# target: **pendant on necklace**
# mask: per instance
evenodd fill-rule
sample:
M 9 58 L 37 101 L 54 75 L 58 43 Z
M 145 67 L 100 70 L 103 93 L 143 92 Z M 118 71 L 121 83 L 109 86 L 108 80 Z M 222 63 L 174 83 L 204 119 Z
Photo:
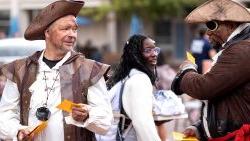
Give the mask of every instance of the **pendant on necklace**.
M 41 107 L 37 109 L 36 114 L 37 119 L 43 121 L 47 121 L 49 118 L 51 113 L 49 109 L 46 107 Z

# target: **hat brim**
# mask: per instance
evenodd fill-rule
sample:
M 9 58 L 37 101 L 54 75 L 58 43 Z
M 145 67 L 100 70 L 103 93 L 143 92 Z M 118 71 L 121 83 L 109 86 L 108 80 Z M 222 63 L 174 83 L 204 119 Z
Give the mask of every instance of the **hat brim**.
M 250 13 L 247 9 L 247 8 L 242 5 L 241 4 L 231 0 L 211 0 L 206 2 L 192 11 L 185 19 L 186 22 L 189 23 L 203 23 L 214 20 L 221 21 L 243 22 L 250 22 Z
M 83 6 L 84 5 L 84 1 L 57 1 L 53 3 L 52 3 L 43 9 L 42 10 L 31 22 L 24 34 L 25 39 L 30 40 L 44 40 L 45 38 L 44 32 L 48 27 L 49 25 L 58 19 L 67 15 L 72 15 L 76 17 Z

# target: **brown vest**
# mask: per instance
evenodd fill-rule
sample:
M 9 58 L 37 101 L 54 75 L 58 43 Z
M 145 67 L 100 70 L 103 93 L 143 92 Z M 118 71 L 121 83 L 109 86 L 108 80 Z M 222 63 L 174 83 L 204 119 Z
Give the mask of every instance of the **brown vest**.
M 67 99 L 72 101 L 76 103 L 82 103 L 87 104 L 88 87 L 96 83 L 106 72 L 109 67 L 108 65 L 102 64 L 85 58 L 79 54 L 71 51 L 71 57 L 59 68 L 60 76 L 61 93 L 62 99 Z M 30 102 L 31 94 L 29 88 L 36 79 L 38 68 L 38 60 L 42 52 L 36 52 L 35 54 L 27 58 L 15 61 L 9 64 L 5 65 L 2 69 L 3 74 L 10 80 L 17 84 L 20 95 L 20 123 L 23 125 L 28 125 L 28 121 Z M 72 125 L 67 125 L 64 120 L 64 137 L 65 141 L 96 141 L 94 133 L 84 128 L 80 128 Z M 68 117 L 68 113 L 64 112 L 63 115 Z

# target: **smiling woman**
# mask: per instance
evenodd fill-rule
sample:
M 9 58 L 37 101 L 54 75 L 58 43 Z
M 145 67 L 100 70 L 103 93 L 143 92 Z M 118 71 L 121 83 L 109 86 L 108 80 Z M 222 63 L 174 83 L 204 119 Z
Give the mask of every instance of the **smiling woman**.
M 104 136 L 97 135 L 97 141 L 112 141 L 116 140 L 123 141 L 159 141 L 161 140 L 157 132 L 155 125 L 153 114 L 153 87 L 156 79 L 155 68 L 157 61 L 157 57 L 159 53 L 159 49 L 155 45 L 155 41 L 148 37 L 143 35 L 132 35 L 127 41 L 124 45 L 123 50 L 122 56 L 116 70 L 114 72 L 111 77 L 108 81 L 108 85 L 112 88 L 109 91 L 110 98 L 112 105 L 114 116 L 114 120 L 112 128 L 108 133 Z

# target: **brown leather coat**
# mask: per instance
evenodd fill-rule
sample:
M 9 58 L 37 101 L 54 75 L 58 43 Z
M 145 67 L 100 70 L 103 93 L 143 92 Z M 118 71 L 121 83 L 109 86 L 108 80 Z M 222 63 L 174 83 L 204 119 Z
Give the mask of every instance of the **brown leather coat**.
M 102 64 L 85 58 L 79 54 L 71 51 L 71 57 L 59 68 L 60 76 L 61 91 L 62 99 L 68 99 L 77 103 L 87 103 L 88 87 L 96 83 L 106 72 L 109 67 L 108 65 Z M 27 58 L 15 61 L 3 67 L 2 70 L 6 77 L 11 80 L 17 84 L 20 95 L 20 123 L 24 125 L 28 125 L 28 118 L 30 102 L 31 94 L 29 88 L 36 78 L 38 67 L 38 60 L 42 52 L 37 52 L 31 56 Z M 77 127 L 72 125 L 68 125 L 64 123 L 64 135 L 65 141 L 95 141 L 94 133 L 93 133 L 86 129 Z M 68 113 L 63 113 L 65 117 Z
M 202 100 L 208 100 L 208 126 L 210 133 L 212 137 L 216 137 L 223 136 L 229 132 L 238 129 L 244 123 L 250 123 L 250 64 L 249 66 L 250 58 L 250 40 L 241 40 L 226 47 L 222 54 L 219 57 L 216 64 L 211 70 L 211 71 L 204 75 L 197 74 L 196 72 L 190 71 L 185 74 L 182 79 L 180 85 L 180 89 L 184 92 L 193 97 Z

